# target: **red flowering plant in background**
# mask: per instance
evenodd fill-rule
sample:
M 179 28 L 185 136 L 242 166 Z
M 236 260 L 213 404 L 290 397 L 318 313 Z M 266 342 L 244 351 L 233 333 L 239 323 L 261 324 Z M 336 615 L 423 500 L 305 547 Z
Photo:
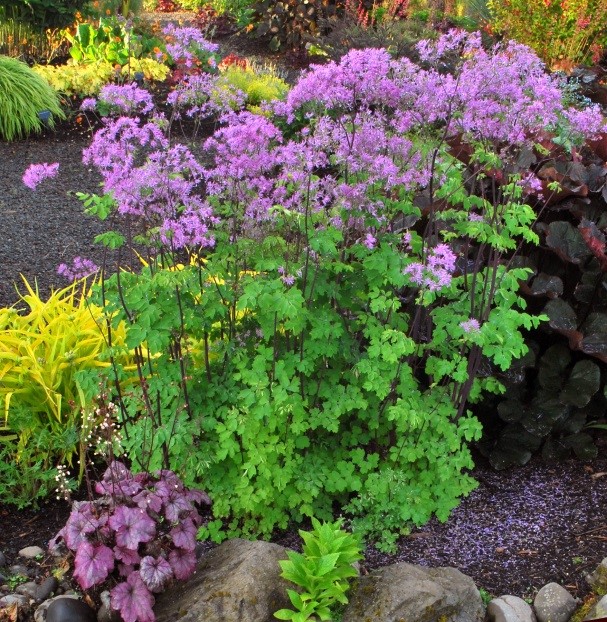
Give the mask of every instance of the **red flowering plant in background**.
M 197 527 L 202 523 L 196 505 L 211 502 L 203 491 L 186 489 L 181 481 L 172 471 L 160 470 L 154 475 L 143 473 L 133 474 L 122 462 L 112 461 L 95 488 L 99 498 L 89 501 L 75 502 L 68 521 L 50 544 L 51 548 L 60 538 L 74 555 L 74 577 L 83 590 L 110 584 L 111 606 L 120 613 L 124 622 L 152 622 L 155 618 L 152 608 L 154 601 L 153 593 L 162 592 L 174 579 L 185 580 L 193 573 L 196 563 L 195 548 Z

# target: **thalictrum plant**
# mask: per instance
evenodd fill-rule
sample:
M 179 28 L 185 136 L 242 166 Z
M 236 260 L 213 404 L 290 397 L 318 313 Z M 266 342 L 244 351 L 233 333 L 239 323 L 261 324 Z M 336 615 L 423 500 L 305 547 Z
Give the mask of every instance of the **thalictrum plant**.
M 138 468 L 174 467 L 190 486 L 204 478 L 216 518 L 200 534 L 218 539 L 235 534 L 267 534 L 307 515 L 329 520 L 336 502 L 353 516 L 353 528 L 392 547 L 399 533 L 436 515 L 444 521 L 460 497 L 475 488 L 469 444 L 481 435 L 481 426 L 466 408 L 486 391 L 503 390 L 495 375 L 527 352 L 521 330 L 536 327 L 542 318 L 528 314 L 517 288 L 529 273 L 513 261 L 521 246 L 538 241 L 532 229 L 536 215 L 525 199 L 542 187 L 520 156 L 549 130 L 564 145 L 576 145 L 601 131 L 605 123 L 596 107 L 579 110 L 565 106 L 557 79 L 545 73 L 541 61 L 526 47 L 513 42 L 485 51 L 478 36 L 454 31 L 418 45 L 419 65 L 405 59 L 392 60 L 385 50 L 352 51 L 339 62 L 316 67 L 302 77 L 284 101 L 266 107 L 265 115 L 232 111 L 222 117 L 220 127 L 204 145 L 205 166 L 196 150 L 169 143 L 164 120 L 153 116 L 146 122 L 124 117 L 109 121 L 95 136 L 84 157 L 102 173 L 106 208 L 140 227 L 138 241 L 148 246 L 147 267 L 138 274 L 128 270 L 106 278 L 96 297 L 111 317 L 128 325 L 126 347 L 136 352 L 137 376 L 116 365 L 115 378 L 138 383 L 123 399 L 126 452 Z M 208 83 L 202 80 L 201 103 L 208 102 Z M 103 239 L 114 247 L 126 239 L 116 236 Z M 191 114 L 210 114 L 198 103 Z M 195 102 L 196 82 L 187 81 Z

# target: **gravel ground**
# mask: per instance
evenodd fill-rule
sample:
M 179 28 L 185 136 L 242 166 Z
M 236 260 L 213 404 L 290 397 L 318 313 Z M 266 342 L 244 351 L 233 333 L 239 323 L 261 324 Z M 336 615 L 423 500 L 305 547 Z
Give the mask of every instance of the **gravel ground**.
M 36 282 L 42 297 L 46 297 L 51 289 L 66 286 L 67 281 L 55 273 L 60 263 L 70 263 L 75 256 L 88 257 L 100 265 L 103 260 L 103 249 L 93 244 L 94 237 L 105 229 L 99 220 L 85 215 L 75 192 L 97 192 L 100 178 L 81 163 L 81 151 L 89 143 L 85 136 L 65 136 L 58 132 L 8 144 L 0 141 L 0 281 L 0 306 L 8 306 L 18 301 L 17 284 L 23 290 L 20 273 L 32 284 Z M 35 191 L 28 189 L 21 181 L 24 171 L 31 163 L 60 162 L 59 173 L 56 178 L 44 181 Z

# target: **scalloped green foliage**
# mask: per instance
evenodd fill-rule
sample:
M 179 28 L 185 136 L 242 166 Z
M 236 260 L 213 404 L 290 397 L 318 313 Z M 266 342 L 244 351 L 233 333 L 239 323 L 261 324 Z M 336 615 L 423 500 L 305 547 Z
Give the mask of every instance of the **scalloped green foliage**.
M 37 114 L 45 109 L 53 113 L 49 122 L 52 128 L 55 118 L 64 119 L 65 115 L 61 107 L 59 97 L 47 81 L 29 68 L 25 63 L 7 56 L 0 56 L 0 139 L 11 141 L 28 135 L 33 132 L 40 132 L 43 126 Z

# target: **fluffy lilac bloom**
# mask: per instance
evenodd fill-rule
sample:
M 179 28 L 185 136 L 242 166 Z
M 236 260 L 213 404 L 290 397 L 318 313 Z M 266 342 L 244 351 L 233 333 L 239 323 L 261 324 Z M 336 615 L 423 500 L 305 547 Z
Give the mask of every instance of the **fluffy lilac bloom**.
M 197 208 L 192 207 L 187 209 L 177 217 L 172 219 L 165 219 L 161 227 L 161 241 L 176 250 L 186 247 L 213 247 L 215 243 L 215 239 L 208 229 L 210 224 L 218 224 L 218 220 L 213 217 L 211 207 L 204 205 Z
M 439 244 L 427 253 L 425 264 L 418 262 L 413 262 L 406 267 L 403 273 L 409 276 L 411 282 L 430 291 L 435 292 L 449 286 L 452 280 L 452 275 L 455 269 L 456 256 L 447 244 Z
M 469 319 L 461 322 L 459 325 L 465 333 L 476 333 L 480 331 L 480 324 L 478 320 L 474 318 Z
M 278 162 L 273 150 L 274 145 L 282 140 L 282 135 L 279 129 L 269 120 L 264 117 L 245 111 L 225 117 L 229 124 L 216 132 L 214 136 L 205 142 L 205 150 L 214 151 L 216 165 L 210 177 L 225 188 L 225 178 L 240 179 L 250 178 L 269 172 Z
M 364 246 L 371 250 L 375 248 L 377 240 L 376 239 L 371 233 L 367 233 L 363 241 Z
M 179 27 L 173 24 L 169 24 L 163 29 L 163 33 L 172 41 L 166 45 L 167 53 L 177 62 L 184 65 L 189 68 L 193 67 L 201 54 L 211 54 L 215 53 L 219 50 L 219 46 L 206 40 L 203 33 L 199 29 L 191 27 Z
M 450 53 L 457 53 L 464 56 L 473 53 L 477 50 L 482 47 L 482 43 L 480 33 L 469 33 L 463 30 L 454 29 L 442 35 L 436 42 L 428 40 L 421 40 L 416 46 L 417 51 L 422 62 L 433 63 L 443 58 Z
M 274 201 L 271 197 L 274 187 L 271 174 L 279 163 L 276 147 L 282 136 L 279 130 L 266 118 L 247 112 L 228 115 L 229 124 L 216 132 L 214 136 L 206 141 L 204 147 L 214 154 L 215 166 L 206 173 L 207 187 L 209 193 L 223 196 L 228 201 L 236 205 L 246 205 L 249 218 L 266 219 Z
M 285 285 L 289 287 L 293 285 L 295 282 L 295 276 L 291 275 L 285 275 L 281 277 L 281 279 Z
M 533 194 L 541 198 L 543 197 L 543 187 L 541 179 L 531 172 L 527 172 L 519 181 L 518 184 L 522 187 L 524 192 L 526 195 Z
M 106 193 L 112 192 L 131 178 L 136 161 L 147 152 L 168 147 L 168 141 L 156 123 L 149 122 L 141 127 L 139 118 L 121 117 L 111 121 L 103 128 L 95 133 L 90 146 L 83 151 L 83 163 L 92 164 L 99 170 L 103 178 L 103 186 Z
M 127 213 L 148 218 L 154 213 L 164 216 L 173 214 L 178 207 L 198 206 L 200 200 L 194 193 L 195 187 L 202 179 L 203 169 L 186 146 L 176 145 L 168 149 L 151 152 L 144 163 L 134 169 L 133 174 L 120 180 L 112 189 L 120 213 Z
M 318 102 L 329 108 L 356 109 L 362 101 L 365 108 L 379 102 L 383 102 L 389 94 L 394 92 L 394 86 L 388 76 L 390 69 L 390 55 L 386 50 L 380 49 L 351 50 L 339 63 L 332 62 L 322 66 L 316 65 L 305 75 L 289 93 L 286 104 L 282 109 L 290 117 L 297 108 L 308 102 Z
M 431 249 L 428 254 L 427 263 L 432 270 L 444 270 L 450 273 L 452 273 L 455 269 L 456 256 L 448 245 L 444 244 L 440 244 Z
M 44 180 L 55 177 L 58 173 L 59 163 L 53 163 L 51 164 L 45 163 L 39 164 L 31 164 L 26 170 L 22 178 L 24 185 L 33 190 Z
M 202 73 L 185 77 L 169 95 L 166 100 L 173 108 L 178 119 L 184 111 L 188 117 L 205 118 L 214 115 L 222 115 L 232 111 L 243 109 L 246 102 L 246 96 L 242 91 L 231 85 L 222 85 L 222 89 L 217 87 L 218 76 Z
M 481 215 L 473 212 L 468 214 L 468 220 L 471 222 L 484 222 L 485 218 Z
M 85 111 L 94 111 L 96 110 L 97 100 L 98 99 L 90 97 L 83 99 L 83 100 L 80 107 L 80 110 Z
M 570 108 L 564 111 L 563 115 L 569 125 L 570 131 L 575 135 L 591 138 L 596 138 L 598 134 L 607 132 L 607 123 L 601 112 L 601 107 L 596 103 L 581 110 Z
M 72 281 L 80 280 L 93 274 L 99 271 L 101 269 L 94 262 L 88 259 L 80 257 L 75 257 L 71 266 L 63 263 L 58 266 L 57 270 L 57 274 L 64 276 L 67 280 Z
M 125 85 L 106 84 L 101 90 L 98 97 L 99 103 L 104 104 L 109 108 L 110 115 L 123 115 L 146 114 L 152 111 L 154 107 L 152 96 L 148 91 L 139 87 L 136 83 Z

